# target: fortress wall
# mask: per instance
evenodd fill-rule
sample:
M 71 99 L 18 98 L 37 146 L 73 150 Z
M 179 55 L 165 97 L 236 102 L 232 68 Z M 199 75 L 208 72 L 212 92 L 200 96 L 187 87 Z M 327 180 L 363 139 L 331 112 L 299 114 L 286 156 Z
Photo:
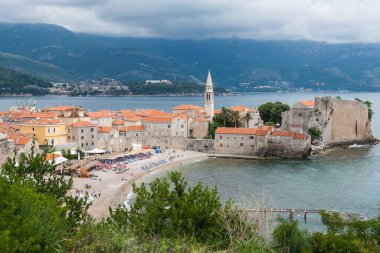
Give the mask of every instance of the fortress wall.
M 209 139 L 187 139 L 186 142 L 186 149 L 199 152 L 210 153 L 212 154 L 215 153 L 215 140 Z
M 294 129 L 294 126 L 299 126 L 301 127 L 303 131 L 307 131 L 307 129 L 308 123 L 313 114 L 314 109 L 312 108 L 293 108 L 290 110 L 282 113 L 282 123 L 281 128 L 285 131 L 290 131 Z
M 277 157 L 291 159 L 295 159 L 306 158 L 310 155 L 311 149 L 311 144 L 310 137 L 305 140 L 300 140 L 285 136 L 269 136 L 267 139 L 266 156 L 273 157 Z
M 345 143 L 351 143 L 359 141 L 365 141 L 371 138 L 368 128 L 369 121 L 368 120 L 368 106 L 360 102 L 337 99 L 329 97 L 318 97 L 315 101 L 315 108 L 321 112 L 319 121 L 323 123 L 323 143 L 329 145 Z

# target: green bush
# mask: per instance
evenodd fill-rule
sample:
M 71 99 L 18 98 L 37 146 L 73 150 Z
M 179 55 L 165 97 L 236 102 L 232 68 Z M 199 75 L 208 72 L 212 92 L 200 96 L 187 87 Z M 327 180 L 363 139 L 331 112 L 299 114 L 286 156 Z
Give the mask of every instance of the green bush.
M 0 246 L 1 252 L 52 252 L 58 249 L 62 239 L 67 231 L 67 224 L 65 220 L 65 210 L 59 207 L 55 198 L 47 196 L 46 194 L 38 193 L 35 189 L 16 183 L 12 183 L 0 177 Z
M 312 127 L 308 129 L 308 133 L 311 137 L 311 141 L 313 142 L 315 140 L 321 140 L 322 134 L 321 130 L 315 127 Z

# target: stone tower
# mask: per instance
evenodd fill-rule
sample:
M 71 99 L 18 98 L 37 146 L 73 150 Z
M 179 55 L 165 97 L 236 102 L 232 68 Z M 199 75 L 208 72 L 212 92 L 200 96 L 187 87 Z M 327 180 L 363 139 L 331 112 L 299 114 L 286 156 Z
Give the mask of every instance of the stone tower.
M 209 70 L 205 88 L 205 95 L 204 108 L 209 118 L 210 123 L 211 122 L 213 118 L 214 114 L 214 98 L 213 85 L 210 70 Z

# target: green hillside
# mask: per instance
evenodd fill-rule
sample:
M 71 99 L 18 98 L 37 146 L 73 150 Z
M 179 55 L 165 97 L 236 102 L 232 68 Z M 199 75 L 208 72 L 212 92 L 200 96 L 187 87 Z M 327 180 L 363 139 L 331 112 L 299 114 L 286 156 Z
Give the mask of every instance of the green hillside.
M 200 82 L 205 80 L 208 68 L 212 70 L 214 84 L 241 91 L 253 91 L 257 88 L 270 86 L 279 89 L 316 88 L 316 83 L 321 90 L 336 90 L 369 91 L 380 90 L 380 44 L 333 44 L 309 41 L 261 41 L 238 39 L 174 40 L 170 39 L 105 37 L 76 33 L 55 25 L 41 24 L 0 24 L 0 47 L 2 51 L 32 59 L 41 65 L 35 70 L 28 69 L 25 62 L 16 66 L 14 58 L 0 60 L 0 66 L 4 66 L 38 76 L 46 80 L 62 80 L 66 78 L 74 80 L 97 79 L 109 77 L 128 82 L 137 82 L 149 79 L 165 79 L 182 82 Z
M 32 75 L 47 81 L 57 81 L 55 82 L 68 81 L 73 80 L 73 77 L 64 70 L 63 69 L 52 64 L 30 59 L 26 57 L 18 55 L 0 52 L 0 67 L 11 69 L 26 74 Z
M 38 78 L 33 77 L 29 75 L 21 73 L 11 70 L 0 67 L 0 95 L 24 94 L 43 95 L 49 93 L 47 88 L 51 86 L 50 83 L 47 82 Z

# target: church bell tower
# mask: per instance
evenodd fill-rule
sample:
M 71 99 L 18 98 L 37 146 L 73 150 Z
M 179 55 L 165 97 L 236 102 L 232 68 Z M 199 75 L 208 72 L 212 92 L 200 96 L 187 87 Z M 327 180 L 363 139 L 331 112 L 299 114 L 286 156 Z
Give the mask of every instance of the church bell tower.
M 204 108 L 209 118 L 209 120 L 211 123 L 214 115 L 214 98 L 213 85 L 210 70 L 209 70 L 205 88 L 205 93 Z

